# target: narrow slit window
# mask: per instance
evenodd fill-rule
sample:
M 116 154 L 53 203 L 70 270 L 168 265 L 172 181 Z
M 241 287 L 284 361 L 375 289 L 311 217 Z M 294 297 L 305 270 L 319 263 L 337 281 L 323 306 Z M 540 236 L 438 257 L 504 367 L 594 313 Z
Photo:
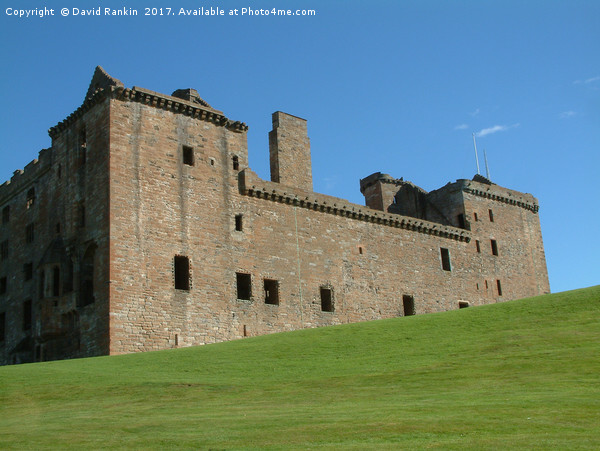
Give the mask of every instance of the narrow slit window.
M 6 341 L 5 340 L 6 320 L 6 314 L 7 313 L 4 312 L 0 313 L 0 342 Z
M 442 269 L 446 271 L 451 271 L 451 266 L 449 250 L 446 248 L 440 248 L 441 255 Z
M 495 282 L 497 282 L 497 287 L 499 297 L 500 296 L 502 296 L 502 289 L 501 282 L 499 279 Z
M 235 230 L 238 231 L 242 231 L 243 229 L 243 215 L 241 214 L 239 214 L 235 216 Z
M 52 296 L 57 298 L 60 294 L 60 271 L 59 267 L 54 267 L 53 270 L 53 277 Z
M 459 214 L 457 217 L 458 224 L 459 228 L 463 228 L 464 229 L 466 225 L 465 221 L 465 217 L 464 214 Z
M 476 212 L 473 213 L 474 217 L 474 221 L 477 222 L 478 220 L 478 216 Z
M 23 303 L 23 331 L 27 331 L 31 329 L 32 323 L 32 300 L 28 300 Z
M 476 247 L 477 253 L 480 253 L 481 251 L 480 244 L 479 240 L 476 240 Z
M 251 275 L 246 273 L 236 273 L 237 297 L 237 299 L 244 300 L 251 300 Z
M 0 259 L 3 260 L 7 259 L 8 257 L 8 241 L 6 240 L 0 243 Z
M 233 156 L 232 158 L 233 168 L 235 171 L 239 170 L 239 160 L 238 156 Z
M 2 224 L 6 224 L 9 222 L 10 216 L 10 206 L 5 206 L 2 211 Z
M 26 235 L 25 239 L 26 243 L 32 243 L 34 240 L 34 225 L 33 223 L 26 225 Z
M 409 295 L 403 295 L 403 310 L 404 316 L 411 316 L 415 315 L 414 297 Z
M 491 242 L 491 246 L 492 254 L 496 256 L 498 256 L 498 250 L 497 241 L 492 239 Z
M 490 222 L 494 222 L 494 215 L 492 210 L 490 208 L 489 210 L 489 214 Z
M 326 287 L 321 287 L 320 290 L 321 306 L 321 310 L 325 312 L 334 312 L 333 293 L 333 289 Z
M 185 256 L 174 256 L 174 269 L 175 289 L 190 291 L 190 271 L 189 258 Z
M 7 290 L 7 277 L 4 277 L 0 278 L 0 295 L 5 294 Z
M 264 279 L 265 304 L 275 305 L 279 305 L 279 283 L 277 280 L 269 279 Z
M 80 132 L 79 137 L 79 148 L 81 164 L 85 164 L 86 163 L 87 155 L 86 156 L 87 150 L 87 138 L 86 131 L 85 127 L 83 127 Z
M 194 166 L 194 150 L 192 147 L 183 145 L 185 146 L 182 146 L 183 162 L 186 165 L 190 166 Z
M 27 193 L 26 202 L 26 208 L 28 209 L 32 208 L 35 202 L 35 190 L 34 188 L 30 188 Z

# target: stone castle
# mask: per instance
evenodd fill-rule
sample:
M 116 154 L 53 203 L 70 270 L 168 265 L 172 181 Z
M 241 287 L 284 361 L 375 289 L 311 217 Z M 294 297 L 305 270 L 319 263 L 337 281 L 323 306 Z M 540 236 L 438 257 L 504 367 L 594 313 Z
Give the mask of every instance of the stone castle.
M 359 181 L 366 207 L 313 191 L 310 148 L 306 120 L 281 112 L 274 113 L 269 140 L 271 181 L 262 180 L 248 167 L 246 125 L 229 119 L 202 99 L 194 89 L 179 89 L 169 96 L 138 87 L 129 88 L 97 67 L 82 105 L 64 120 L 49 130 L 52 145 L 0 187 L 0 364 L 5 364 L 137 352 L 204 344 L 281 331 L 442 311 L 548 293 L 549 285 L 536 199 L 531 195 L 501 187 L 481 176 L 459 180 L 429 193 L 410 182 L 377 172 Z

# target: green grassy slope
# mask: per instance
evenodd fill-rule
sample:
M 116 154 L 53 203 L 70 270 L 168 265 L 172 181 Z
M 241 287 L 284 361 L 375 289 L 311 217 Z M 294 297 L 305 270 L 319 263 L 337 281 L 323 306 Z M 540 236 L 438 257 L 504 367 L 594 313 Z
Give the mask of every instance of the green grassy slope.
M 430 448 L 453 449 L 511 448 L 600 449 L 600 286 L 592 288 L 452 312 L 285 333 L 201 347 L 131 355 L 13 366 L 0 368 L 0 448 L 17 449 L 117 449 L 241 449 L 367 449 Z

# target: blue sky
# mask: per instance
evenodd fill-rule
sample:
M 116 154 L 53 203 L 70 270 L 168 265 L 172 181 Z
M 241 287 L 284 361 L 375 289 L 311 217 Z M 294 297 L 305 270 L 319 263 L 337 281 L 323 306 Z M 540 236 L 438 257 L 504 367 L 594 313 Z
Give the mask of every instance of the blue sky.
M 479 159 L 486 148 L 492 182 L 534 195 L 540 200 L 540 215 L 552 292 L 600 284 L 600 248 L 597 237 L 600 226 L 600 2 L 594 0 L 544 1 L 404 1 L 194 0 L 9 2 L 2 0 L 0 15 L 0 99 L 0 180 L 4 181 L 52 144 L 46 130 L 62 120 L 81 104 L 96 64 L 131 88 L 135 85 L 168 94 L 179 88 L 195 87 L 203 98 L 232 119 L 248 123 L 250 166 L 262 177 L 268 179 L 268 132 L 271 128 L 271 112 L 281 110 L 307 119 L 311 141 L 315 190 L 362 203 L 358 180 L 377 171 L 410 180 L 428 191 L 460 178 L 471 178 L 476 171 L 471 133 L 478 133 Z M 179 8 L 235 9 L 315 9 L 316 16 L 179 16 Z M 100 6 L 137 8 L 138 17 L 72 16 L 72 10 Z M 7 14 L 8 7 L 24 9 L 54 8 L 54 16 L 22 18 Z M 173 16 L 144 16 L 145 7 L 172 8 Z M 70 9 L 69 17 L 60 16 L 61 7 Z

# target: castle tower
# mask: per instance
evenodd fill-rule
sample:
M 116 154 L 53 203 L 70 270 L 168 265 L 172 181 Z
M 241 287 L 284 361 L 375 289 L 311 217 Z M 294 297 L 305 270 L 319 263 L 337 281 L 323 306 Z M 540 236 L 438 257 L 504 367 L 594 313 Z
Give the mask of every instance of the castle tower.
M 278 111 L 272 114 L 273 129 L 269 134 L 270 167 L 271 181 L 313 192 L 312 175 L 312 169 L 310 149 L 310 141 L 307 134 L 307 120 Z

